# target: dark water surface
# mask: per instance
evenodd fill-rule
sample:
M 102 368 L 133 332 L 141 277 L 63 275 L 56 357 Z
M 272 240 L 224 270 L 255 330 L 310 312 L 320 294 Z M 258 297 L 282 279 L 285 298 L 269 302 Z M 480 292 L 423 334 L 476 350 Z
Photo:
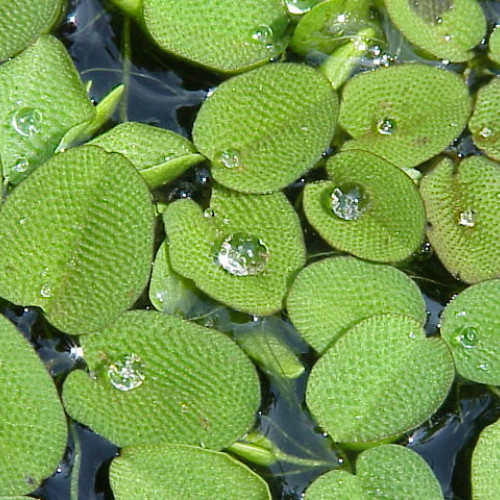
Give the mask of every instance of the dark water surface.
M 209 90 L 221 81 L 215 76 L 181 63 L 155 49 L 138 28 L 132 25 L 128 39 L 124 19 L 117 10 L 96 0 L 72 0 L 58 33 L 68 49 L 84 81 L 92 81 L 91 96 L 97 102 L 112 88 L 121 83 L 128 82 L 127 102 L 114 114 L 115 121 L 133 120 L 171 129 L 188 137 L 197 110 Z M 420 454 L 430 464 L 441 484 L 446 499 L 470 500 L 470 456 L 480 430 L 500 417 L 500 400 L 480 384 L 457 380 L 441 410 L 401 442 Z M 258 418 L 260 431 L 286 453 L 304 458 L 312 458 L 329 463 L 330 467 L 348 464 L 350 456 L 337 449 L 316 429 L 313 421 L 302 408 L 307 373 L 298 380 L 288 383 L 268 380 L 262 375 L 263 402 Z M 72 423 L 66 456 L 55 474 L 45 482 L 33 496 L 47 500 L 69 500 L 71 481 L 78 481 L 78 499 L 83 500 L 113 500 L 107 477 L 109 462 L 120 450 L 78 423 Z M 16 322 L 25 335 L 32 341 L 60 387 L 66 372 L 74 367 L 76 340 L 53 331 L 34 309 L 4 308 L 3 312 Z M 429 311 L 428 333 L 433 335 L 439 322 L 439 315 L 446 302 L 464 287 L 452 279 L 428 249 L 424 248 L 408 272 L 413 276 L 425 295 Z M 268 480 L 275 500 L 298 499 L 311 481 L 328 467 L 309 468 L 280 461 L 270 469 L 256 469 Z M 183 197 L 205 198 L 210 182 L 206 166 L 188 172 L 157 195 L 166 200 Z M 310 368 L 316 358 L 289 327 L 287 333 L 291 344 Z M 310 255 L 331 251 L 307 225 L 305 231 Z M 450 154 L 464 156 L 475 153 L 466 135 L 450 149 Z M 486 7 L 491 23 L 500 19 L 498 2 L 489 2 Z M 226 317 L 214 320 L 220 328 L 235 332 L 234 323 Z M 304 181 L 299 181 L 286 192 L 293 201 Z M 126 50 L 130 49 L 130 73 L 123 73 L 128 60 L 121 56 Z M 244 323 L 252 318 L 239 318 Z M 148 307 L 145 299 L 141 306 Z

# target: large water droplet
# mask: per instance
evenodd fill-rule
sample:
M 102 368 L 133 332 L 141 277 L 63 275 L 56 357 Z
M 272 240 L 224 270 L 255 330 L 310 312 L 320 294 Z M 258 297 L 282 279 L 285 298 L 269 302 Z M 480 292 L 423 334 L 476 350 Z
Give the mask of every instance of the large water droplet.
M 275 43 L 275 35 L 273 30 L 270 26 L 266 25 L 259 25 L 256 29 L 252 30 L 251 34 L 251 38 L 253 42 L 260 44 L 270 50 L 274 49 Z
M 236 276 L 242 276 L 255 275 L 263 272 L 267 264 L 269 257 L 269 252 L 267 247 L 262 240 L 254 236 L 244 233 L 236 233 L 226 237 L 222 242 L 219 248 L 216 258 L 218 264 L 229 273 Z
M 459 329 L 455 338 L 456 342 L 461 346 L 467 349 L 474 348 L 478 344 L 479 340 L 479 331 L 476 327 L 472 326 L 464 326 Z
M 30 137 L 39 132 L 43 117 L 39 110 L 29 107 L 22 107 L 15 112 L 12 117 L 11 124 L 16 131 L 18 133 L 23 136 Z
M 385 118 L 380 120 L 377 124 L 377 131 L 382 135 L 392 135 L 394 132 L 396 128 L 396 124 L 392 119 L 388 118 Z
M 142 385 L 145 380 L 145 376 L 143 372 L 143 365 L 139 356 L 135 354 L 127 354 L 118 359 L 108 366 L 107 374 L 110 381 L 114 388 L 123 391 L 130 391 Z
M 286 5 L 290 14 L 295 15 L 301 15 L 307 12 L 312 8 L 313 2 L 310 0 L 285 0 Z
M 220 164 L 226 168 L 231 169 L 241 167 L 240 152 L 235 149 L 228 149 L 215 154 L 214 161 Z
M 472 209 L 467 209 L 459 214 L 459 224 L 462 226 L 469 227 L 471 228 L 475 226 L 476 220 L 475 213 Z
M 363 187 L 360 185 L 354 183 L 350 183 L 335 187 L 330 195 L 330 204 L 333 214 L 337 217 L 344 220 L 356 220 L 360 217 L 367 207 L 368 197 Z

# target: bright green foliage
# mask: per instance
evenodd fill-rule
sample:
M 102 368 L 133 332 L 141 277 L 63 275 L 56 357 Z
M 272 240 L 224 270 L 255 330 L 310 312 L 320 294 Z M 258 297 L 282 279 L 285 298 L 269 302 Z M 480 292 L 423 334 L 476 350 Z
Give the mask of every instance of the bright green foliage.
M 75 125 L 93 119 L 95 110 L 89 99 L 70 58 L 61 42 L 49 35 L 45 35 L 19 55 L 0 66 L 0 156 L 3 167 L 3 175 L 13 184 L 18 183 L 40 164 L 51 156 L 65 133 Z
M 330 181 L 322 181 L 305 185 L 303 202 L 304 211 L 309 222 L 328 243 L 336 249 L 350 253 L 364 259 L 385 262 L 393 262 L 405 259 L 417 249 L 423 240 L 425 219 L 424 207 L 416 186 L 407 174 L 378 156 L 362 151 L 346 151 L 330 157 L 326 167 Z
M 498 500 L 500 496 L 500 420 L 482 430 L 472 455 L 471 471 L 472 497 L 473 500 Z
M 313 367 L 309 378 L 306 397 L 308 406 L 320 426 L 337 442 L 358 447 L 367 447 L 376 442 L 395 438 L 426 420 L 438 409 L 447 395 L 455 374 L 452 357 L 445 343 L 439 338 L 427 338 L 420 324 L 411 318 L 399 315 L 382 314 L 373 316 L 360 322 L 338 339 Z
M 272 500 L 266 482 L 240 462 L 223 453 L 190 446 L 176 445 L 157 446 L 126 448 L 121 452 L 121 456 L 113 460 L 110 469 L 111 486 L 116 500 L 143 500 L 147 498 L 158 500 L 171 500 L 175 499 L 192 500 L 212 500 L 216 499 L 233 500 Z
M 128 16 L 136 18 L 140 18 L 143 4 L 143 0 L 111 0 L 111 2 L 123 11 Z
M 452 72 L 427 65 L 417 64 L 402 64 L 357 75 L 348 81 L 343 89 L 339 119 L 339 123 L 355 140 L 344 144 L 342 149 L 358 149 L 370 151 L 381 156 L 400 167 L 412 167 L 421 163 L 439 153 L 462 132 L 467 122 L 471 108 L 471 99 L 466 85 L 460 76 Z
M 100 329 L 133 304 L 147 283 L 152 258 L 154 214 L 149 190 L 139 174 L 122 155 L 107 153 L 95 146 L 84 146 L 56 155 L 38 169 L 16 188 L 3 204 L 0 211 L 0 296 L 16 304 L 40 306 L 50 322 L 60 330 L 73 334 L 89 333 Z
M 366 0 L 327 0 L 318 4 L 301 18 L 294 31 L 290 46 L 293 50 L 304 57 L 313 55 L 317 53 L 326 55 L 330 55 L 333 51 L 349 41 L 349 39 L 368 27 L 372 28 L 376 32 L 380 30 L 370 17 L 370 2 Z
M 230 0 L 143 0 L 143 18 L 145 26 L 155 42 L 164 50 L 195 63 L 216 71 L 233 73 L 244 71 L 267 62 L 281 53 L 286 47 L 287 41 L 285 35 L 288 24 L 287 12 L 281 0 L 247 0 L 241 3 Z
M 346 471 L 340 470 L 332 470 L 321 476 L 312 482 L 305 492 L 304 500 L 331 500 L 335 498 L 339 498 L 353 500 L 369 500 L 369 498 L 365 493 L 361 481 L 355 476 Z
M 299 273 L 292 286 L 287 299 L 286 306 L 290 319 L 299 332 L 312 347 L 322 353 L 346 331 L 360 321 L 376 313 L 404 314 L 413 318 L 423 326 L 426 318 L 425 303 L 419 289 L 409 277 L 392 266 L 370 263 L 351 257 L 333 257 L 311 264 Z
M 425 51 L 438 58 L 454 62 L 467 60 L 473 57 L 472 49 L 480 43 L 486 32 L 486 21 L 480 5 L 476 0 L 385 0 L 385 5 L 392 21 L 408 40 Z
M 148 185 L 152 188 L 158 187 L 172 180 L 181 174 L 188 168 L 204 160 L 204 157 L 197 153 L 195 148 L 189 140 L 171 131 L 135 122 L 126 122 L 114 127 L 110 130 L 92 140 L 89 144 L 94 144 L 110 152 L 119 152 L 129 159 L 140 172 Z
M 215 299 L 235 309 L 257 315 L 268 315 L 281 310 L 284 297 L 291 277 L 305 263 L 305 252 L 302 232 L 297 214 L 282 193 L 263 195 L 249 195 L 214 187 L 209 209 L 204 212 L 198 204 L 191 200 L 179 200 L 170 205 L 163 215 L 169 247 L 169 254 L 172 267 L 179 274 L 194 281 L 197 287 Z
M 312 167 L 321 157 L 324 150 L 329 146 L 334 133 L 338 109 L 337 97 L 327 79 L 316 70 L 308 66 L 291 63 L 278 63 L 265 66 L 230 79 L 220 85 L 201 107 L 193 127 L 193 141 L 200 152 L 211 160 L 213 177 L 226 187 L 242 192 L 263 193 L 277 190 L 286 186 Z
M 479 383 L 494 385 L 500 385 L 500 315 L 498 308 L 500 301 L 500 280 L 496 279 L 482 282 L 465 289 L 448 304 L 442 314 L 441 332 L 444 339 L 448 344 L 454 357 L 457 372 L 464 377 Z
M 0 315 L 0 364 L 3 374 L 0 388 L 0 496 L 10 496 L 27 494 L 35 489 L 41 481 L 53 473 L 62 459 L 66 444 L 67 433 L 65 416 L 55 385 L 32 347 L 8 320 Z
M 427 234 L 430 241 L 439 258 L 451 274 L 467 283 L 473 283 L 500 276 L 500 225 L 497 220 L 500 209 L 500 169 L 498 165 L 481 156 L 475 156 L 463 159 L 457 167 L 448 159 L 444 159 L 427 175 L 422 178 L 420 190 L 423 198 L 429 223 Z
M 469 127 L 473 137 L 474 143 L 489 156 L 496 160 L 500 160 L 500 117 L 498 111 L 498 103 L 500 99 L 500 76 L 492 80 L 478 91 L 473 114 L 469 122 Z
M 440 485 L 429 466 L 418 454 L 407 448 L 397 445 L 382 445 L 363 451 L 356 461 L 356 474 L 361 481 L 369 499 L 373 498 L 387 500 L 444 500 Z
M 48 32 L 58 20 L 62 12 L 63 4 L 63 0 L 17 0 L 13 1 L 3 0 L 0 3 L 0 61 L 13 56 L 35 40 L 40 34 Z
M 364 451 L 359 456 L 356 463 L 356 476 L 352 475 L 345 471 L 335 470 L 321 476 L 313 482 L 306 492 L 305 500 L 331 500 L 335 498 L 345 498 L 351 500 L 367 500 L 372 499 L 395 500 L 442 500 L 443 498 L 439 483 L 428 465 L 419 455 L 407 448 L 397 445 L 390 444 L 377 446 Z
M 226 447 L 247 431 L 253 423 L 260 400 L 260 385 L 255 368 L 240 348 L 224 334 L 166 314 L 150 311 L 128 311 L 113 324 L 98 334 L 82 337 L 81 344 L 90 374 L 75 370 L 66 379 L 63 389 L 63 399 L 66 410 L 71 417 L 86 425 L 118 446 L 131 446 L 146 444 L 184 443 L 218 449 Z
M 490 35 L 488 45 L 489 53 L 488 51 L 488 56 L 490 60 L 497 64 L 500 64 L 500 30 L 497 25 L 493 30 Z
M 168 246 L 165 241 L 159 248 L 155 258 L 153 267 L 149 289 L 149 297 L 151 302 L 156 309 L 165 313 L 178 315 L 186 317 L 189 311 L 197 299 L 194 287 L 190 281 L 177 274 L 172 268 L 169 261 L 168 252 Z

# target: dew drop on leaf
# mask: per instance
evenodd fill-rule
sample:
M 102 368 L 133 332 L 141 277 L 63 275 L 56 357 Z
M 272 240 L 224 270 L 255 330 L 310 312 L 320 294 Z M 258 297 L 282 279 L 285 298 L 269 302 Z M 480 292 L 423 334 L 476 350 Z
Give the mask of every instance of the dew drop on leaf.
M 382 135 L 392 135 L 396 129 L 396 125 L 394 121 L 388 118 L 384 118 L 377 123 L 377 131 Z
M 29 138 L 39 132 L 42 122 L 42 114 L 36 109 L 29 107 L 23 107 L 14 112 L 12 117 L 11 124 L 18 134 Z
M 215 155 L 214 161 L 229 169 L 237 168 L 242 166 L 240 159 L 240 152 L 235 149 L 228 149 L 220 152 Z
M 110 382 L 114 388 L 126 392 L 134 389 L 142 385 L 145 379 L 145 376 L 143 372 L 143 365 L 139 356 L 135 354 L 126 354 L 109 365 L 107 373 Z
M 228 272 L 236 276 L 244 276 L 260 274 L 265 270 L 269 257 L 269 252 L 267 247 L 261 239 L 245 233 L 236 233 L 228 236 L 224 239 L 220 245 L 216 258 L 217 263 Z
M 269 49 L 274 49 L 274 31 L 270 26 L 266 25 L 259 25 L 256 29 L 252 31 L 251 36 L 252 41 L 262 45 Z
M 475 347 L 479 341 L 479 332 L 477 328 L 473 326 L 463 326 L 458 330 L 456 338 L 457 344 L 458 344 L 467 349 L 470 349 Z
M 330 196 L 331 200 L 330 204 L 333 214 L 337 217 L 344 220 L 357 220 L 365 210 L 367 206 L 368 197 L 363 187 L 353 183 L 340 186 L 334 188 Z
M 314 4 L 311 0 L 285 0 L 286 6 L 290 14 L 295 15 L 301 15 L 307 12 L 311 9 Z
M 44 298 L 47 298 L 51 297 L 52 293 L 51 289 L 50 284 L 46 283 L 44 283 L 41 288 L 40 291 L 40 296 Z
M 475 226 L 475 213 L 472 209 L 467 209 L 459 214 L 459 225 L 466 227 L 470 227 L 471 228 Z
M 30 165 L 28 160 L 25 158 L 18 158 L 14 164 L 12 168 L 15 172 L 19 173 L 23 173 L 27 171 L 28 170 Z

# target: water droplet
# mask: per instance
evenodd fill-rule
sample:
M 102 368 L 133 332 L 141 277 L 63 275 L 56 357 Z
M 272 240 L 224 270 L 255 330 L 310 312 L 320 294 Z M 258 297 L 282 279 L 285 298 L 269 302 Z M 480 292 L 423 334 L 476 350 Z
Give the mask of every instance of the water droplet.
M 479 135 L 484 138 L 488 138 L 488 137 L 492 136 L 493 132 L 489 127 L 484 126 L 479 132 Z
M 440 24 L 444 21 L 443 20 L 442 18 L 438 16 L 438 17 L 435 18 L 435 22 L 436 24 Z
M 456 317 L 465 317 L 466 315 L 466 311 L 462 310 L 461 311 L 457 311 L 455 314 Z
M 215 214 L 214 210 L 209 207 L 203 211 L 203 216 L 207 218 L 211 218 L 215 216 Z
M 236 276 L 246 276 L 259 274 L 263 272 L 267 264 L 269 257 L 269 252 L 267 247 L 262 240 L 254 236 L 244 233 L 236 233 L 226 237 L 222 242 L 217 253 L 216 260 L 219 265 L 228 272 Z
M 220 164 L 226 168 L 231 169 L 241 167 L 240 154 L 239 150 L 233 149 L 228 149 L 215 154 L 214 161 Z
M 489 367 L 487 363 L 482 363 L 478 364 L 477 368 L 483 371 L 487 372 L 489 371 Z
M 49 283 L 44 283 L 41 287 L 40 292 L 40 296 L 44 298 L 48 298 L 51 297 L 52 293 L 51 288 Z
M 21 224 L 21 225 L 26 223 L 28 219 L 29 218 L 20 218 L 19 220 L 18 218 L 18 223 Z
M 27 171 L 29 169 L 30 165 L 29 161 L 25 158 L 18 158 L 12 168 L 12 170 L 18 173 L 23 173 Z
M 357 184 L 351 183 L 335 187 L 330 195 L 330 207 L 335 216 L 344 220 L 358 220 L 367 207 L 368 197 L 363 187 Z
M 123 391 L 130 391 L 142 385 L 145 379 L 145 376 L 143 372 L 143 365 L 139 356 L 135 354 L 128 354 L 123 356 L 108 366 L 107 374 L 111 384 L 117 389 Z
M 464 326 L 459 329 L 455 338 L 456 342 L 461 346 L 467 349 L 470 349 L 475 347 L 479 341 L 479 331 L 476 327 L 472 326 Z
M 472 209 L 467 209 L 459 214 L 459 224 L 462 226 L 473 228 L 474 227 L 476 222 L 475 217 L 475 213 Z
M 391 135 L 395 132 L 396 125 L 394 121 L 388 118 L 384 118 L 377 123 L 377 131 L 382 135 Z
M 29 138 L 39 132 L 42 121 L 42 114 L 36 109 L 29 107 L 22 107 L 13 114 L 11 122 L 12 127 L 21 135 Z
M 453 36 L 449 34 L 445 34 L 443 38 L 445 42 L 450 42 L 453 38 Z
M 286 5 L 290 14 L 295 15 L 301 15 L 307 12 L 312 8 L 312 4 L 311 0 L 285 0 Z
M 256 29 L 252 31 L 251 36 L 252 41 L 253 41 L 264 46 L 268 49 L 271 50 L 275 48 L 275 43 L 274 39 L 275 35 L 273 30 L 270 26 L 266 25 L 259 25 Z
M 181 412 L 185 413 L 189 411 L 189 405 L 187 403 L 183 402 L 181 404 Z

